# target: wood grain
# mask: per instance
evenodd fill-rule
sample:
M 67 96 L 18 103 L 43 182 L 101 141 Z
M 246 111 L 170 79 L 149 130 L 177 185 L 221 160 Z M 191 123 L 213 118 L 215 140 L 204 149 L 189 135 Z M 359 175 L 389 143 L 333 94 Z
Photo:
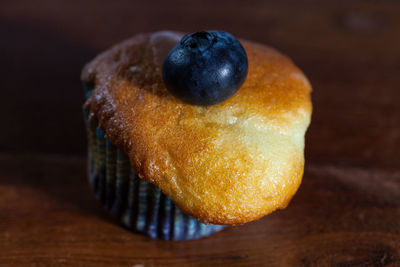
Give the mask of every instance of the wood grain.
M 81 1 L 44 0 L 38 1 L 6 1 L 0 3 L 1 64 L 0 131 L 0 266 L 26 265 L 31 266 L 186 266 L 190 265 L 207 266 L 217 265 L 238 266 L 400 266 L 400 49 L 400 3 L 396 1 L 256 1 L 197 1 L 189 4 L 185 1 L 112 1 L 101 3 L 95 0 Z M 197 241 L 181 242 L 157 241 L 131 233 L 119 226 L 98 204 L 89 190 L 86 179 L 85 136 L 80 108 L 83 100 L 79 79 L 80 68 L 96 54 L 110 45 L 136 33 L 163 29 L 194 31 L 200 29 L 223 29 L 241 37 L 274 46 L 290 56 L 309 78 L 314 88 L 313 96 L 314 110 L 312 123 L 307 135 L 306 154 L 306 167 L 303 184 L 289 207 L 255 222 L 229 229 Z
M 0 155 L 1 196 L 0 209 L 2 216 L 0 223 L 0 252 L 0 264 L 8 264 L 93 265 L 126 265 L 142 264 L 146 266 L 171 265 L 244 265 L 305 266 L 335 265 L 342 266 L 363 265 L 398 264 L 400 260 L 400 171 L 393 172 L 383 170 L 308 164 L 303 185 L 289 207 L 255 222 L 229 229 L 200 240 L 183 242 L 158 241 L 129 232 L 116 224 L 100 207 L 89 190 L 85 178 L 86 170 L 85 159 L 80 157 Z

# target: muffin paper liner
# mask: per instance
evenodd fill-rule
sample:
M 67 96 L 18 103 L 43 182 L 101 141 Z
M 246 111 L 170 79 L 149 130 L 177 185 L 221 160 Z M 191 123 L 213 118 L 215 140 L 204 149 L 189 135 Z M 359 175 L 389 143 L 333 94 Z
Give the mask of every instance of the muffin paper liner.
M 211 234 L 224 229 L 227 225 L 220 225 L 204 224 L 196 219 L 182 212 L 167 195 L 163 194 L 161 190 L 156 186 L 146 181 L 139 178 L 132 170 L 130 166 L 130 161 L 126 153 L 114 146 L 105 135 L 105 132 L 99 128 L 96 121 L 89 118 L 88 110 L 83 110 L 87 130 L 88 144 L 88 173 L 90 185 L 99 201 L 103 204 L 104 208 L 117 217 L 122 224 L 129 229 L 149 236 L 153 238 L 168 240 L 186 240 L 197 239 Z M 88 85 L 84 85 L 86 96 L 89 97 L 93 86 Z

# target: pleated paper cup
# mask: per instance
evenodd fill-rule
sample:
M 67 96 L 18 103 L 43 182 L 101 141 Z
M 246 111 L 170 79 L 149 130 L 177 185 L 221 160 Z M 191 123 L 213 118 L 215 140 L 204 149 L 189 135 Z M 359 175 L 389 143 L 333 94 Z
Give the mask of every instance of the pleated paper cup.
M 188 240 L 201 238 L 223 229 L 227 226 L 221 225 L 204 224 L 196 219 L 182 212 L 167 195 L 163 194 L 161 190 L 156 186 L 138 177 L 131 168 L 129 159 L 125 152 L 115 147 L 105 135 L 105 133 L 98 125 L 97 121 L 89 118 L 87 110 L 83 110 L 86 125 L 88 141 L 88 174 L 90 185 L 95 194 L 97 199 L 101 202 L 105 209 L 112 213 L 126 228 L 149 236 L 153 238 L 168 240 Z M 88 98 L 93 88 L 92 84 L 84 84 L 85 93 Z

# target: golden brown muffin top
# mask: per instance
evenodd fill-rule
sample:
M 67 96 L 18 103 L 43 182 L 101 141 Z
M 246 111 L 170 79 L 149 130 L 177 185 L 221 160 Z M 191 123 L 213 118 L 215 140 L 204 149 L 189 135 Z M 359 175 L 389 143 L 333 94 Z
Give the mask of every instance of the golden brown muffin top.
M 241 40 L 248 56 L 249 70 L 245 83 L 232 97 L 222 103 L 206 107 L 187 104 L 171 95 L 164 86 L 161 74 L 162 61 L 168 52 L 181 38 L 183 34 L 172 32 L 157 32 L 136 36 L 99 55 L 83 69 L 82 78 L 84 82 L 94 81 L 95 89 L 85 105 L 92 117 L 97 119 L 110 141 L 129 155 L 132 167 L 139 177 L 157 185 L 185 212 L 206 223 L 223 224 L 242 224 L 256 219 L 287 205 L 299 186 L 302 178 L 304 162 L 304 135 L 311 117 L 310 85 L 304 75 L 289 59 L 273 49 L 263 45 Z

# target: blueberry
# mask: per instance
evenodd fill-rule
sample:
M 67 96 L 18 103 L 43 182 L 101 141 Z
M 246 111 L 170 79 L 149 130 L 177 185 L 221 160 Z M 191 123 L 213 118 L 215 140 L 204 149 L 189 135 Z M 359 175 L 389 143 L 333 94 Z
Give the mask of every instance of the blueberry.
M 177 45 L 169 52 L 164 61 L 162 71 L 163 78 L 166 88 L 176 97 L 191 104 L 206 106 L 219 103 L 231 97 L 241 86 L 246 78 L 248 70 L 248 62 L 246 52 L 238 40 L 230 34 L 222 31 L 202 31 L 185 35 Z

